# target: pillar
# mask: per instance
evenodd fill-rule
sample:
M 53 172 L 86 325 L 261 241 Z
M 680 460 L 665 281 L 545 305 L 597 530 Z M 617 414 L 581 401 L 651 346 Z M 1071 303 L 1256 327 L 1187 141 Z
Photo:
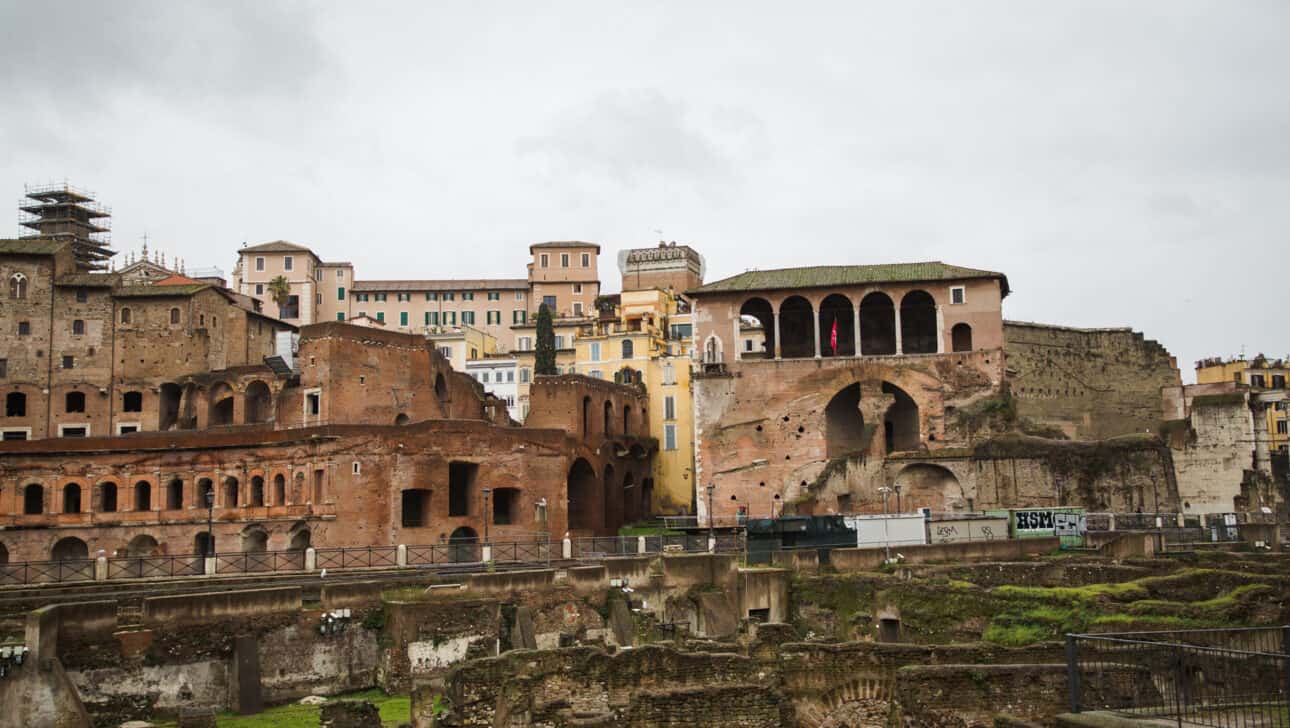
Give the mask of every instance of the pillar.
M 481 560 L 486 563 L 491 562 L 492 560 L 492 546 L 486 544 L 481 547 Z
M 106 556 L 99 556 L 95 558 L 93 577 L 95 581 L 106 581 L 108 578 L 108 564 Z
M 943 304 L 936 304 L 936 320 L 937 342 L 937 354 L 945 353 L 944 328 Z
M 813 323 L 814 345 L 814 358 L 821 358 L 820 325 L 819 310 L 818 305 L 813 305 Z
M 637 548 L 639 554 L 643 554 L 647 553 L 646 538 L 645 536 L 637 536 Z
M 737 362 L 741 360 L 742 347 L 741 332 L 741 320 L 737 314 L 732 324 L 733 332 L 733 361 Z
M 314 547 L 309 547 L 305 549 L 304 558 L 304 569 L 311 572 L 316 570 L 317 566 L 316 559 L 316 551 Z M 398 566 L 406 566 L 406 546 L 400 545 L 398 548 Z
M 774 333 L 773 350 L 773 356 L 775 360 L 780 360 L 782 347 L 781 343 L 779 310 L 777 308 L 773 310 L 773 329 Z
M 562 540 L 562 555 L 563 559 L 568 560 L 572 558 L 572 543 L 570 538 L 567 537 Z
M 408 550 L 406 545 L 398 544 L 396 551 L 396 562 L 399 567 L 406 567 L 408 564 L 407 554 Z M 312 552 L 312 548 L 307 551 Z
M 858 302 L 854 306 L 853 310 L 854 318 L 854 329 L 853 327 L 855 347 L 854 355 L 858 357 L 862 354 L 861 342 L 860 313 L 860 308 Z
M 204 568 L 203 572 L 204 576 L 212 576 L 216 574 L 217 568 L 216 566 L 217 562 L 217 558 L 213 556 L 204 558 Z
M 894 308 L 895 341 L 896 347 L 895 354 L 899 355 L 903 354 L 903 348 L 901 322 L 900 309 L 898 303 Z

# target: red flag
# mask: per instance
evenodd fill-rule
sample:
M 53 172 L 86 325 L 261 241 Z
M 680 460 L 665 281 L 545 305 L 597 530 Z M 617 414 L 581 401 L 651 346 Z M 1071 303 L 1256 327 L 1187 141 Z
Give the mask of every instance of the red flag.
M 835 317 L 832 326 L 830 341 L 831 352 L 835 355 L 837 354 L 838 326 L 837 318 Z

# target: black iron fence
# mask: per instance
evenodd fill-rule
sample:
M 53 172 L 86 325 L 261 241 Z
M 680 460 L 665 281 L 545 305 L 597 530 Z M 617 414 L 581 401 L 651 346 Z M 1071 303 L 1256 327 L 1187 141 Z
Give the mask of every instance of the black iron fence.
M 77 559 L 73 560 L 22 562 L 0 564 L 0 585 L 47 583 L 57 583 L 77 581 L 90 581 L 94 579 L 95 560 L 89 559 Z
M 393 568 L 398 566 L 398 546 L 372 546 L 364 547 L 315 548 L 315 565 L 317 569 L 336 569 L 359 568 L 388 567 Z
M 115 557 L 107 559 L 107 579 L 171 577 L 204 574 L 204 557 L 200 555 L 164 555 L 162 556 L 128 557 Z
M 1107 711 L 1127 716 L 1167 720 L 1178 725 L 1224 728 L 1290 727 L 1290 627 L 1169 631 L 1067 636 L 1068 685 L 1072 712 Z
M 282 551 L 241 552 L 216 554 L 216 573 L 224 574 L 235 573 L 269 573 L 285 571 L 301 571 L 305 569 L 305 552 L 301 550 Z

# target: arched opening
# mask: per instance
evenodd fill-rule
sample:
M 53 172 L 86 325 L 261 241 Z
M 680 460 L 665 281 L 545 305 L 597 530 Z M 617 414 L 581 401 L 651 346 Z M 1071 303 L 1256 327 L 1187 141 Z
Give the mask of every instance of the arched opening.
M 567 478 L 567 510 L 570 530 L 595 528 L 595 501 L 596 475 L 594 469 L 585 459 L 579 458 L 572 465 Z
M 815 323 L 813 306 L 802 296 L 789 296 L 780 306 L 780 334 L 782 339 L 781 350 L 781 358 L 806 358 L 815 356 Z
M 892 299 L 883 292 L 871 292 L 863 298 L 860 304 L 860 320 L 861 354 L 866 355 L 893 355 L 896 351 L 895 307 Z
M 195 429 L 197 420 L 197 408 L 198 390 L 195 384 L 189 384 L 185 385 L 180 402 L 180 412 L 177 423 L 177 429 Z
M 306 500 L 304 485 L 305 477 L 303 472 L 296 472 L 293 478 L 291 493 L 292 503 L 297 504 L 304 504 Z
M 66 392 L 65 399 L 65 411 L 68 413 L 85 413 L 86 400 L 85 393 L 77 391 Z
M 150 535 L 142 534 L 136 536 L 129 541 L 125 550 L 126 557 L 143 557 L 157 555 L 159 545 L 156 539 Z
M 970 325 L 963 323 L 958 323 L 951 328 L 952 352 L 967 352 L 972 350 L 972 331 Z
M 199 507 L 208 509 L 212 507 L 214 503 L 215 494 L 213 481 L 209 478 L 203 478 L 198 481 L 198 501 L 196 505 Z
M 642 518 L 648 518 L 653 516 L 652 505 L 653 503 L 652 498 L 654 487 L 654 482 L 652 478 L 646 477 L 642 482 L 641 494 L 642 514 Z
M 225 508 L 236 508 L 239 503 L 239 482 L 236 477 L 228 476 L 224 482 L 224 500 L 222 506 Z
M 178 384 L 172 383 L 165 383 L 160 386 L 159 393 L 159 430 L 166 431 L 175 427 L 178 424 L 182 391 Z
M 245 553 L 262 553 L 268 550 L 268 546 L 269 534 L 264 528 L 258 525 L 251 525 L 242 530 L 241 537 L 241 550 Z
M 244 415 L 246 423 L 259 423 L 272 421 L 272 395 L 268 386 L 264 381 L 256 380 L 248 385 L 244 396 L 245 410 Z
M 622 433 L 627 436 L 631 436 L 631 407 L 627 405 L 623 408 L 622 429 Z
M 472 562 L 479 561 L 480 557 L 477 543 L 478 539 L 477 532 L 472 528 L 463 526 L 454 530 L 449 536 L 450 558 L 451 562 Z
M 607 530 L 612 529 L 616 531 L 617 526 L 621 519 L 622 509 L 622 495 L 615 478 L 615 473 L 612 465 L 606 464 L 603 471 L 602 490 L 602 527 Z
M 169 321 L 171 325 L 179 325 L 181 318 L 181 314 L 180 309 L 176 307 L 172 307 L 169 312 Z
M 116 484 L 112 482 L 103 482 L 98 485 L 99 493 L 99 511 L 104 512 L 116 512 L 118 509 L 118 488 Z
M 445 378 L 442 373 L 437 373 L 435 379 L 434 388 L 435 396 L 442 406 L 446 407 L 448 399 L 448 391 Z M 444 416 L 448 415 L 445 409 Z
M 394 420 L 394 424 L 397 426 L 403 426 L 409 423 L 409 417 L 404 413 L 399 413 Z
M 130 307 L 123 307 L 120 312 L 120 323 L 126 325 L 130 324 L 132 320 L 132 315 Z
M 839 294 L 832 294 L 825 298 L 820 304 L 820 343 L 822 356 L 855 356 L 854 310 L 849 299 Z
M 303 551 L 311 547 L 311 530 L 302 524 L 298 524 L 291 529 L 288 550 L 295 551 Z
M 900 310 L 902 350 L 904 354 L 922 354 L 938 352 L 937 333 L 937 319 L 935 302 L 931 295 L 920 289 L 908 293 L 902 298 Z
M 250 506 L 255 507 L 261 507 L 265 505 L 264 492 L 264 480 L 262 476 L 257 475 L 252 477 L 251 482 Z
M 26 276 L 23 273 L 19 272 L 13 274 L 9 280 L 9 298 L 17 300 L 25 299 L 27 295 L 27 288 L 28 284 Z
M 719 338 L 714 335 L 709 335 L 705 342 L 703 355 L 705 364 L 718 364 L 723 362 L 723 356 L 721 343 Z
M 893 484 L 899 488 L 901 509 L 907 512 L 926 507 L 936 511 L 950 511 L 964 506 L 962 489 L 956 476 L 944 467 L 928 464 L 912 464 L 900 470 Z
M 231 387 L 227 383 L 221 382 L 212 386 L 209 392 L 209 404 L 208 425 L 213 426 L 229 425 L 233 424 L 234 398 Z
M 634 342 L 630 339 L 624 339 L 621 344 L 621 359 L 630 359 L 634 358 Z
M 639 496 L 636 488 L 633 474 L 629 470 L 624 476 L 622 487 L 622 494 L 621 499 L 623 506 L 622 519 L 622 523 L 631 523 L 635 521 L 639 518 Z
M 519 512 L 520 490 L 516 488 L 496 488 L 493 492 L 492 510 L 493 524 L 498 525 L 514 525 L 519 523 Z
M 81 489 L 79 485 L 75 483 L 67 483 L 63 489 L 63 513 L 68 514 L 75 514 L 81 512 Z
M 147 511 L 151 510 L 151 484 L 147 481 L 138 481 L 134 487 L 134 511 Z
M 603 434 L 607 437 L 612 436 L 613 430 L 613 407 L 612 402 L 605 400 L 603 407 Z
M 88 559 L 88 548 L 86 543 L 81 539 L 74 537 L 66 537 L 56 542 L 51 550 L 51 560 L 58 561 L 64 561 L 83 560 Z
M 183 481 L 178 478 L 173 478 L 167 483 L 166 500 L 166 508 L 169 510 L 181 510 L 184 506 L 184 502 Z
M 19 392 L 11 392 L 6 395 L 5 406 L 6 417 L 26 417 L 26 394 Z
M 279 473 L 274 475 L 273 482 L 273 504 L 277 506 L 282 506 L 287 504 L 286 493 L 286 486 L 284 474 Z
M 584 438 L 589 437 L 590 434 L 589 423 L 591 400 L 589 396 L 584 396 L 582 403 L 581 421 L 582 425 L 581 429 Z
M 882 386 L 882 392 L 895 396 L 895 401 L 884 415 L 884 430 L 887 452 L 918 450 L 921 443 L 919 416 L 917 404 L 905 391 L 885 381 Z
M 122 405 L 123 412 L 132 413 L 138 413 L 143 411 L 143 394 L 139 391 L 128 391 L 123 394 Z
M 194 553 L 206 557 L 215 555 L 215 540 L 213 535 L 204 531 L 197 534 L 194 539 Z
M 751 298 L 743 303 L 740 310 L 740 336 L 742 341 L 738 345 L 741 357 L 751 358 L 772 357 L 775 350 L 774 325 L 774 317 L 772 305 L 763 298 Z
M 2 543 L 0 543 L 0 565 L 8 564 L 9 559 L 9 555 L 6 546 Z
M 850 456 L 865 452 L 870 440 L 866 436 L 863 417 L 859 408 L 861 391 L 859 383 L 854 383 L 844 388 L 832 397 L 825 409 L 825 424 L 826 454 L 829 459 Z
M 24 503 L 24 514 L 29 515 L 35 515 L 42 514 L 44 510 L 44 486 L 37 484 L 29 484 L 24 489 L 23 501 Z

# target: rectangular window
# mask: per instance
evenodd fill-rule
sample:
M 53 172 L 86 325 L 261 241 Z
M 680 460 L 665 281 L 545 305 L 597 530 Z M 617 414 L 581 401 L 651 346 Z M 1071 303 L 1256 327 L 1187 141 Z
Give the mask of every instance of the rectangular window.
M 345 301 L 345 287 L 337 287 L 337 300 L 341 301 Z
M 589 344 L 589 360 L 595 362 L 600 361 L 601 357 L 600 342 L 593 342 Z
M 377 312 L 376 319 L 378 321 L 384 323 L 385 319 L 385 315 L 384 312 Z
M 461 315 L 463 324 L 474 325 L 476 321 L 475 315 L 475 311 L 463 311 Z
M 70 355 L 64 355 L 62 358 L 62 369 L 74 369 L 74 357 Z
M 492 301 L 496 301 L 500 300 L 500 292 L 496 291 L 491 291 L 487 293 L 487 300 Z
M 442 356 L 447 359 L 452 359 L 453 353 L 451 347 L 442 347 L 438 350 Z
M 415 528 L 430 526 L 430 515 L 431 493 L 430 489 L 407 489 L 402 491 L 402 526 L 406 528 Z
M 443 314 L 443 319 L 444 325 L 448 325 L 455 326 L 457 323 L 457 312 L 453 311 L 445 311 Z
M 565 268 L 569 268 L 569 255 L 566 253 L 561 254 L 561 267 Z
M 462 292 L 462 300 L 474 300 L 474 292 Z
M 280 314 L 282 319 L 294 319 L 299 318 L 299 295 L 289 295 L 285 304 L 281 307 Z
M 965 287 L 960 286 L 956 286 L 950 288 L 951 300 L 951 304 L 957 305 L 965 303 Z
M 77 304 L 78 303 L 87 303 L 87 292 L 83 289 L 78 289 L 75 294 Z
M 449 517 L 470 515 L 473 493 L 479 467 L 477 464 L 464 462 L 449 462 Z
M 72 332 L 73 335 L 84 335 L 85 331 L 85 321 L 77 319 L 73 321 Z
M 0 431 L 0 438 L 4 441 L 23 441 L 29 439 L 29 434 L 30 428 L 25 428 L 21 429 L 15 428 L 13 429 L 7 429 Z
M 1234 373 L 1234 380 L 1237 384 L 1242 382 L 1242 375 L 1240 371 Z
M 88 426 L 71 426 L 59 425 L 59 436 L 66 438 L 83 438 L 88 436 L 89 430 Z
M 583 315 L 583 306 L 581 302 L 573 302 L 573 314 L 575 317 L 579 317 Z
M 753 351 L 753 343 L 754 343 L 752 339 L 744 339 L 744 345 L 745 343 L 744 349 L 747 353 Z
M 265 271 L 265 257 L 255 257 L 255 271 Z
M 669 395 L 664 398 L 664 420 L 675 420 L 676 418 L 675 397 Z
M 316 305 L 317 305 L 321 306 L 323 302 L 322 299 L 322 295 L 321 293 L 317 293 L 315 297 L 316 299 Z
M 1286 384 L 1285 375 L 1275 374 L 1271 376 L 1273 389 L 1286 389 Z
M 600 370 L 591 370 L 588 374 L 591 378 L 596 379 L 603 379 L 603 372 Z
M 501 310 L 489 310 L 487 313 L 487 323 L 491 325 L 501 325 Z
M 336 316 L 337 321 L 345 321 L 345 313 L 343 312 L 338 312 Z
M 583 253 L 581 256 L 581 266 L 585 268 L 589 266 L 589 257 L 590 257 L 588 253 Z
M 1251 375 L 1251 379 L 1250 383 L 1252 387 L 1259 388 L 1264 388 L 1265 382 L 1264 375 L 1257 374 L 1255 375 Z
M 520 369 L 520 383 L 529 383 L 531 379 L 531 370 L 526 367 Z
M 320 415 L 321 392 L 317 391 L 306 393 L 305 402 L 305 412 L 307 416 L 316 416 Z
M 565 348 L 564 345 L 564 335 L 554 335 L 554 346 L 556 350 Z
M 692 334 L 692 324 L 670 324 L 670 338 L 676 340 L 689 339 Z
M 527 311 L 524 310 L 517 309 L 513 311 L 512 323 L 521 325 L 527 323 Z
M 339 280 L 344 278 L 344 274 L 343 269 L 337 269 L 336 272 L 336 276 Z
M 578 294 L 582 294 L 582 283 L 574 283 L 573 286 L 573 293 Z
M 548 268 L 548 254 L 540 254 L 540 267 L 544 268 Z
M 19 321 L 18 324 L 18 329 L 17 334 L 20 336 L 30 336 L 30 322 L 26 321 Z
M 0 358 L 0 379 L 7 377 L 7 359 L 3 358 Z
M 441 298 L 444 301 L 450 301 L 454 300 L 455 293 L 451 292 L 443 292 Z
M 1287 420 L 1280 420 L 1276 422 L 1276 430 L 1277 434 L 1283 434 L 1281 435 L 1290 434 L 1288 431 L 1289 426 Z
M 515 293 L 515 300 L 520 301 L 524 301 L 524 291 L 517 290 Z
M 673 424 L 664 424 L 664 449 L 668 451 L 675 451 L 677 448 L 677 426 Z
M 410 301 L 410 294 L 404 293 L 396 293 L 396 301 L 401 302 Z
M 387 293 L 375 293 L 375 301 L 379 302 L 383 302 L 387 301 Z
M 323 271 L 320 267 L 315 270 L 315 281 L 321 282 L 323 278 Z
M 404 327 L 408 326 L 408 316 L 409 316 L 408 312 L 404 311 L 405 312 L 400 312 L 400 326 Z
M 506 373 L 506 383 L 514 383 L 515 379 L 515 374 L 513 370 L 508 370 Z
M 284 270 L 289 271 L 293 270 L 293 256 L 284 256 Z
M 263 284 L 256 284 L 255 291 L 256 295 L 264 295 L 264 288 Z
M 425 295 L 425 299 L 428 301 L 433 301 L 438 300 L 438 292 L 427 292 Z
M 547 296 L 543 296 L 542 304 L 546 306 L 553 316 L 557 313 L 557 297 L 549 295 Z
M 488 383 L 490 378 L 488 371 L 484 371 L 480 373 L 480 381 L 483 383 Z

